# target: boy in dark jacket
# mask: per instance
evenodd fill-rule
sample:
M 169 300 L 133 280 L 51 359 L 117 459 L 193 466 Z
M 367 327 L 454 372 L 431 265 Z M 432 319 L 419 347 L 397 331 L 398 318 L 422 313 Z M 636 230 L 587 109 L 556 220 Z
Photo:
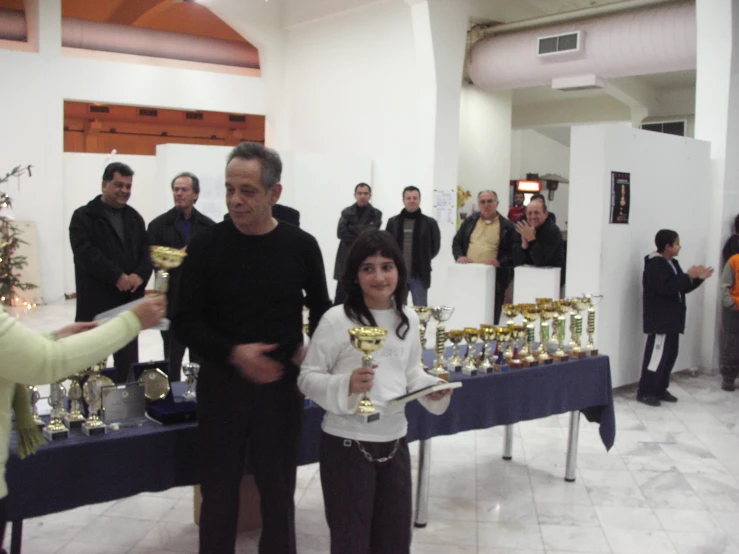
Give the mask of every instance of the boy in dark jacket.
M 650 406 L 659 406 L 661 401 L 676 402 L 677 398 L 668 392 L 670 375 L 678 355 L 679 335 L 684 332 L 686 312 L 685 294 L 695 290 L 702 282 L 713 274 L 713 269 L 702 266 L 692 266 L 684 273 L 676 259 L 681 247 L 678 234 L 674 231 L 662 229 L 655 235 L 657 251 L 645 257 L 645 265 L 643 275 L 643 329 L 647 337 L 641 377 L 637 394 L 637 400 Z

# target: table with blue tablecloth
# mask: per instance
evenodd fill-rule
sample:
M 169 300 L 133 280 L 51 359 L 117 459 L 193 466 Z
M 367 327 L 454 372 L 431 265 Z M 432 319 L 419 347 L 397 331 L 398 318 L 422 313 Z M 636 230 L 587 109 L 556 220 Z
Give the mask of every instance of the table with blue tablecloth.
M 13 533 L 19 543 L 13 553 L 20 552 L 20 533 L 22 520 L 94 503 L 114 500 L 145 492 L 158 492 L 173 487 L 197 484 L 196 423 L 164 426 L 148 421 L 139 426 L 125 428 L 97 437 L 88 437 L 75 430 L 68 439 L 58 440 L 41 448 L 37 454 L 22 460 L 12 455 L 8 463 L 6 478 L 9 486 L 8 520 L 14 522 Z M 441 416 L 430 415 L 417 401 L 407 405 L 408 441 L 421 440 L 416 523 L 424 526 L 426 497 L 428 489 L 429 442 L 432 437 L 520 422 L 570 412 L 571 418 L 566 477 L 573 477 L 577 443 L 577 424 L 581 411 L 589 421 L 600 423 L 600 435 L 607 450 L 615 441 L 615 420 L 608 356 L 598 356 L 514 371 L 468 376 L 453 373 L 450 379 L 463 381 L 464 386 L 454 392 L 449 410 Z M 300 464 L 318 462 L 322 410 L 316 406 L 305 408 Z M 507 431 L 503 457 L 510 456 L 511 433 Z M 428 350 L 424 358 L 430 363 L 432 355 Z M 181 390 L 182 385 L 175 382 L 176 390 Z

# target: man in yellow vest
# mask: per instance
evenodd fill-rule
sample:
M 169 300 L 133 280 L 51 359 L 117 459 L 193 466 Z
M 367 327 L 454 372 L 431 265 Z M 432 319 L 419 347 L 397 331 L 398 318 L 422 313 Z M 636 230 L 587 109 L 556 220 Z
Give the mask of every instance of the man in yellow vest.
M 735 380 L 739 374 L 739 254 L 735 254 L 730 257 L 725 265 L 721 276 L 722 302 L 723 307 L 722 314 L 722 324 L 720 344 L 720 368 L 723 379 L 722 384 L 722 389 L 728 391 L 735 391 Z

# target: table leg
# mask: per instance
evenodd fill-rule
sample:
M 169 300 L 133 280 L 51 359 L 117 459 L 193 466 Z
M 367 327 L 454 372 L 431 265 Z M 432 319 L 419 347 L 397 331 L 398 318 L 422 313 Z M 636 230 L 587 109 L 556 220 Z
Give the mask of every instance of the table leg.
M 430 476 L 431 454 L 431 439 L 419 441 L 419 452 L 416 499 L 416 512 L 414 522 L 414 527 L 421 528 L 426 527 L 428 514 L 428 503 Z
M 579 410 L 570 411 L 570 420 L 566 464 L 565 481 L 570 482 L 574 482 L 576 478 L 576 473 L 578 446 L 579 422 L 580 413 Z
M 21 549 L 23 526 L 23 519 L 18 521 L 13 521 L 12 524 L 10 554 L 21 554 Z
M 513 425 L 505 425 L 504 430 L 505 428 L 504 445 L 504 450 L 502 458 L 507 461 L 512 460 L 513 434 Z

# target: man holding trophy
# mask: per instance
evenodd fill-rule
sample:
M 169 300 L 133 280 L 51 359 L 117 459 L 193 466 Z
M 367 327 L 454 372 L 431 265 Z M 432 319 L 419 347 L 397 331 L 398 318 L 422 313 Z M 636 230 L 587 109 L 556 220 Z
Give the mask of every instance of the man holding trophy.
M 315 238 L 293 225 L 281 223 L 272 217 L 272 206 L 280 199 L 282 163 L 277 153 L 256 143 L 242 143 L 229 154 L 225 178 L 226 202 L 231 218 L 202 231 L 188 244 L 188 254 L 183 264 L 173 327 L 179 341 L 202 356 L 197 393 L 202 502 L 200 525 L 200 553 L 207 554 L 235 552 L 240 485 L 248 446 L 249 464 L 260 493 L 263 525 L 258 552 L 295 554 L 294 501 L 300 425 L 304 403 L 295 384 L 303 356 L 302 305 L 309 307 L 311 333 L 330 304 L 321 253 Z

